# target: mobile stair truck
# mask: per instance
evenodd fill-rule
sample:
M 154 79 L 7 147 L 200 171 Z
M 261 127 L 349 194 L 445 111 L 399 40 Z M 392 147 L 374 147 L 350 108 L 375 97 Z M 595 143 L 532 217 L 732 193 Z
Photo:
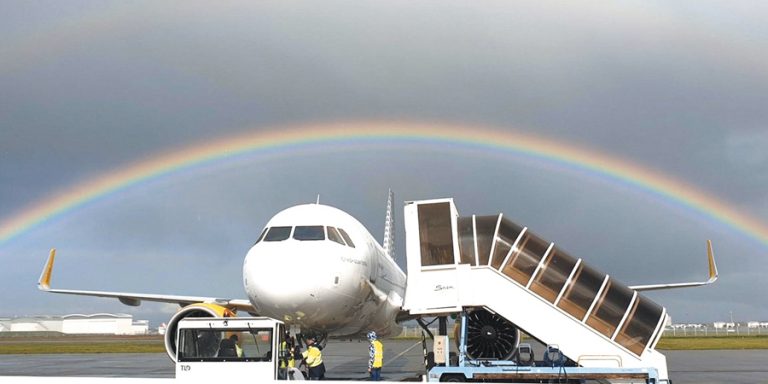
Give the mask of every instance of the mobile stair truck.
M 403 307 L 411 316 L 434 317 L 441 320 L 440 335 L 434 336 L 435 365 L 427 370 L 426 381 L 560 382 L 669 383 L 665 356 L 654 349 L 661 335 L 666 309 L 568 254 L 501 215 L 460 217 L 452 199 L 406 202 L 404 219 L 406 232 L 407 288 Z M 448 357 L 446 317 L 455 317 L 460 325 L 458 335 L 458 355 L 454 358 Z M 522 331 L 547 346 L 543 360 L 535 360 L 530 344 L 520 343 Z

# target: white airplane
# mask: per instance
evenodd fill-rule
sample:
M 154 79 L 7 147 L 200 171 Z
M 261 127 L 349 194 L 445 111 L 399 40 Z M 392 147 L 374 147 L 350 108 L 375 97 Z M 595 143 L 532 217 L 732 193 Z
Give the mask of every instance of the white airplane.
M 127 305 L 138 306 L 143 301 L 174 303 L 182 307 L 168 322 L 165 341 L 168 355 L 175 359 L 175 327 L 182 318 L 191 317 L 235 316 L 237 311 L 283 320 L 298 332 L 317 335 L 321 338 L 358 336 L 372 330 L 383 336 L 396 335 L 402 330 L 396 320 L 401 311 L 407 276 L 393 258 L 393 221 L 392 203 L 393 195 L 390 191 L 385 232 L 384 246 L 380 245 L 360 222 L 345 212 L 330 206 L 318 204 L 297 205 L 283 210 L 270 219 L 259 238 L 246 255 L 243 267 L 243 283 L 248 299 L 241 299 L 97 291 L 54 289 L 49 285 L 56 251 L 52 249 L 37 286 L 45 292 L 115 298 Z
M 171 359 L 175 359 L 176 326 L 181 319 L 188 317 L 236 316 L 238 311 L 281 320 L 291 326 L 293 333 L 316 334 L 324 341 L 328 337 L 354 337 L 372 330 L 383 336 L 398 334 L 401 329 L 399 321 L 415 318 L 402 310 L 406 286 L 406 275 L 394 260 L 394 235 L 393 195 L 390 190 L 387 210 L 384 241 L 381 246 L 360 222 L 342 210 L 322 204 L 307 204 L 290 207 L 273 216 L 245 257 L 243 269 L 243 282 L 247 299 L 235 299 L 208 297 L 57 289 L 52 289 L 50 284 L 55 252 L 52 248 L 38 283 L 39 290 L 54 293 L 116 298 L 126 305 L 137 306 L 143 301 L 148 301 L 179 304 L 181 308 L 168 322 L 165 339 L 166 349 Z M 718 278 L 711 243 L 708 243 L 709 279 L 704 282 L 631 286 L 627 288 L 640 291 L 698 286 L 710 284 Z M 509 337 L 515 340 L 510 344 L 516 349 L 520 335 L 514 326 L 499 318 L 495 327 L 515 330 Z

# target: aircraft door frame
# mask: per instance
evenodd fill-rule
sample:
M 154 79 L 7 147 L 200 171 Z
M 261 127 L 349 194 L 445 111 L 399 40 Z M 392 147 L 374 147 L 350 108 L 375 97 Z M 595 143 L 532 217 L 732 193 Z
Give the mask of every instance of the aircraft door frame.
M 408 272 L 405 305 L 412 313 L 429 313 L 437 311 L 446 311 L 455 309 L 459 296 L 461 282 L 457 268 L 460 261 L 460 250 L 457 229 L 458 212 L 452 199 L 438 199 L 406 203 L 405 207 L 406 247 Z

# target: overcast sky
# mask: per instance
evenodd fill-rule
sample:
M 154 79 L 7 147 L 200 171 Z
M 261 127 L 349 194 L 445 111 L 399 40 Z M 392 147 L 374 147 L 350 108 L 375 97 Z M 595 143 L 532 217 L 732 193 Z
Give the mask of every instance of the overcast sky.
M 533 134 L 634 163 L 688 184 L 768 225 L 768 32 L 766 3 L 713 1 L 639 2 L 353 1 L 200 2 L 0 1 L 0 223 L 67 189 L 142 160 L 237 134 L 340 121 L 414 121 Z M 768 320 L 768 246 L 690 209 L 580 170 L 498 151 L 485 153 L 447 146 L 383 145 L 366 150 L 314 148 L 282 152 L 282 156 L 219 162 L 201 169 L 177 173 L 121 191 L 33 229 L 0 246 L 0 316 L 108 312 L 125 312 L 157 321 L 172 314 L 174 306 L 146 304 L 134 309 L 106 299 L 59 296 L 38 292 L 35 284 L 50 247 L 59 251 L 53 283 L 54 287 L 245 298 L 241 280 L 242 258 L 270 217 L 284 208 L 317 199 L 353 214 L 381 239 L 387 188 L 395 189 L 399 219 L 403 200 L 454 196 L 461 215 L 502 213 L 629 285 L 706 279 L 705 239 L 713 239 L 721 278 L 714 286 L 649 294 L 678 321 L 718 321 L 733 315 L 737 321 Z M 400 220 L 398 253 L 403 256 L 403 228 Z

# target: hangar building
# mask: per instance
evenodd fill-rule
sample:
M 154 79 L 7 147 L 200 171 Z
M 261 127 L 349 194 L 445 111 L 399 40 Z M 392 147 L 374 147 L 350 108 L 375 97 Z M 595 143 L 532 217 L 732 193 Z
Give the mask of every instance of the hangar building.
M 146 334 L 149 330 L 149 322 L 145 320 L 133 320 L 132 315 L 126 314 L 117 314 L 100 313 L 91 315 L 81 314 L 73 314 L 61 316 L 35 316 L 12 318 L 0 318 L 0 332 L 58 332 L 66 334 L 98 334 L 131 335 Z

